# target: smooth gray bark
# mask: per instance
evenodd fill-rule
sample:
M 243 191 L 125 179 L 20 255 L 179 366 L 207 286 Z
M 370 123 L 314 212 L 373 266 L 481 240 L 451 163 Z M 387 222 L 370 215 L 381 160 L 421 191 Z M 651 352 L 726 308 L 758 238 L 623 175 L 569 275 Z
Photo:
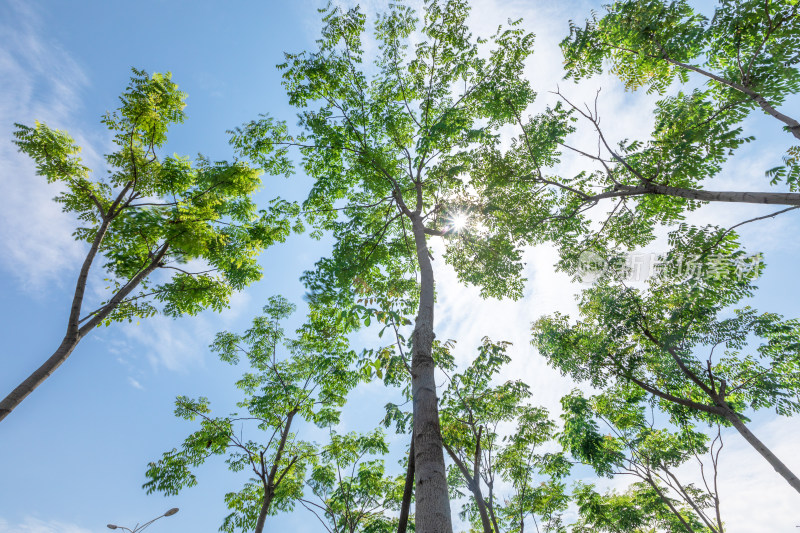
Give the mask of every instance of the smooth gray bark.
M 800 479 L 761 441 L 752 433 L 734 411 L 729 410 L 725 417 L 744 438 L 775 470 L 779 474 L 788 482 L 790 486 L 800 493 Z
M 70 355 L 79 342 L 77 336 L 65 337 L 60 345 L 50 358 L 19 385 L 0 402 L 0 422 L 4 419 L 37 387 L 53 373 Z
M 468 488 L 472 493 L 475 499 L 476 505 L 478 509 L 484 533 L 495 533 L 493 529 L 487 509 L 487 505 L 483 497 L 479 484 L 480 482 L 477 471 L 477 462 L 475 465 L 475 473 L 471 475 L 463 462 L 451 448 L 445 444 L 445 448 L 461 472 L 467 484 Z
M 651 183 L 645 185 L 637 186 L 618 185 L 615 190 L 586 197 L 586 201 L 597 201 L 607 198 L 613 198 L 648 195 L 657 195 L 670 196 L 709 202 L 745 203 L 768 205 L 779 205 L 800 206 L 800 193 L 785 193 L 725 191 L 712 191 L 700 189 L 694 189 L 675 187 Z
M 422 218 L 417 212 L 410 215 L 420 273 L 420 295 L 418 312 L 412 337 L 413 350 L 411 367 L 414 429 L 416 498 L 416 530 L 420 533 L 452 533 L 451 516 L 438 408 L 438 401 L 434 371 L 435 367 L 432 356 L 434 312 L 434 278 Z
M 254 532 L 257 533 L 262 533 L 264 528 L 265 522 L 269 512 L 270 504 L 271 506 L 272 496 L 269 494 L 265 494 L 265 497 L 262 503 L 262 506 L 257 521 Z

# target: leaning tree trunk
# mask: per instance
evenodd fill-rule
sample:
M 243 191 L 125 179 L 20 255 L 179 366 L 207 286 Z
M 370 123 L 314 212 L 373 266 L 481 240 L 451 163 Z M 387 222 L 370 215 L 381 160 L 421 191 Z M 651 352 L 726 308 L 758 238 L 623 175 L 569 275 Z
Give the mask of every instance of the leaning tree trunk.
M 109 316 L 130 293 L 151 273 L 158 267 L 169 247 L 168 241 L 162 245 L 146 267 L 130 280 L 85 324 L 79 328 L 79 320 L 89 271 L 108 227 L 108 223 L 104 222 L 97 234 L 81 269 L 74 294 L 66 334 L 61 344 L 51 357 L 19 385 L 0 402 L 0 421 L 1 421 L 65 362 L 82 338 Z
M 800 479 L 762 442 L 752 433 L 733 410 L 726 409 L 725 417 L 753 448 L 787 481 L 796 491 L 800 493 Z
M 67 324 L 66 333 L 60 345 L 50 358 L 35 371 L 0 402 L 0 422 L 15 408 L 36 388 L 50 376 L 70 355 L 82 337 L 79 327 L 79 321 L 89 273 L 92 265 L 110 225 L 110 219 L 105 216 L 93 239 L 89 250 L 80 269 L 74 292 Z
M 434 372 L 435 366 L 432 356 L 434 312 L 434 278 L 423 223 L 418 213 L 412 216 L 412 225 L 420 271 L 420 296 L 418 313 L 412 337 L 413 349 L 411 371 L 412 375 L 413 427 L 415 458 L 415 471 L 416 531 L 423 533 L 452 533 L 452 527 L 448 491 L 438 408 L 438 402 Z
M 477 474 L 477 463 L 475 463 L 475 475 L 470 475 L 464 463 L 452 449 L 445 444 L 445 448 L 452 459 L 461 472 L 467 484 L 468 488 L 472 493 L 479 513 L 483 530 L 484 533 L 495 533 L 487 509 L 487 505 L 483 497 L 480 485 L 480 479 Z M 479 448 L 476 448 L 476 457 L 479 458 L 480 454 Z M 499 529 L 496 530 L 499 533 Z
M 670 196 L 709 202 L 744 203 L 767 205 L 781 205 L 800 206 L 800 193 L 784 193 L 753 191 L 716 191 L 669 186 L 659 184 L 649 183 L 641 186 L 618 185 L 612 192 L 598 194 L 594 199 L 605 196 L 609 197 L 620 196 L 655 195 Z
M 410 505 L 414 488 L 415 467 L 414 460 L 414 437 L 412 428 L 412 436 L 409 453 L 406 477 L 398 524 L 398 533 L 406 533 L 407 529 L 410 512 Z
M 76 347 L 80 339 L 76 333 L 74 334 L 65 336 L 60 345 L 50 358 L 20 384 L 0 402 L 0 422 L 16 407 L 39 385 L 43 382 L 66 360 Z

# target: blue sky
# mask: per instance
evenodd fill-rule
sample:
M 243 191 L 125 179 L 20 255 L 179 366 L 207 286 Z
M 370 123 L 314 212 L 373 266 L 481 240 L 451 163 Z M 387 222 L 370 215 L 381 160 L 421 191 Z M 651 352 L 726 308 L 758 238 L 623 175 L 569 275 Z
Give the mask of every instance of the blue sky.
M 0 394 L 5 394 L 49 356 L 60 340 L 82 251 L 69 237 L 74 223 L 50 201 L 56 193 L 10 145 L 12 122 L 32 123 L 36 119 L 69 131 L 84 147 L 85 160 L 97 169 L 110 139 L 98 119 L 115 105 L 133 67 L 169 72 L 188 95 L 187 121 L 171 130 L 168 152 L 224 159 L 231 156 L 225 131 L 264 112 L 294 122 L 275 65 L 283 60 L 282 52 L 311 48 L 319 28 L 318 3 L 169 1 L 109 2 L 6 1 L 0 4 L 0 196 L 4 201 L 0 216 L 0 333 L 6 345 L 0 352 Z M 232 385 L 240 371 L 218 362 L 206 347 L 217 330 L 245 328 L 270 295 L 279 293 L 301 303 L 300 273 L 326 252 L 325 245 L 301 237 L 267 251 L 262 258 L 265 279 L 234 298 L 231 311 L 177 320 L 159 318 L 97 330 L 87 337 L 68 361 L 0 425 L 0 533 L 100 532 L 109 521 L 129 526 L 179 506 L 182 512 L 152 527 L 152 531 L 215 531 L 226 513 L 222 495 L 238 487 L 238 477 L 227 473 L 222 463 L 210 463 L 198 471 L 199 485 L 177 497 L 146 496 L 141 488 L 146 464 L 180 443 L 193 426 L 172 417 L 175 395 L 206 396 L 224 412 L 238 397 Z M 548 368 L 528 345 L 528 326 L 537 316 L 557 310 L 574 311 L 573 294 L 580 288 L 552 270 L 554 251 L 544 247 L 527 252 L 529 285 L 521 302 L 480 301 L 474 289 L 460 287 L 445 265 L 436 265 L 439 284 L 438 337 L 459 339 L 458 359 L 465 364 L 483 335 L 515 342 L 511 375 L 524 376 L 533 387 L 536 402 L 552 408 L 573 385 Z M 649 112 L 656 97 L 624 92 L 613 78 L 603 76 L 577 85 L 561 81 L 561 61 L 556 44 L 566 33 L 569 18 L 581 19 L 595 4 L 575 1 L 559 4 L 535 2 L 475 2 L 475 33 L 486 36 L 507 19 L 521 17 L 538 35 L 536 50 L 528 70 L 544 104 L 557 83 L 575 101 L 588 101 L 601 85 L 604 123 L 616 138 L 647 136 Z M 770 523 L 789 532 L 800 521 L 793 496 L 752 451 L 731 434 L 723 458 L 730 466 L 723 495 L 731 531 L 755 531 L 756 524 Z M 797 215 L 747 226 L 742 235 L 752 251 L 764 251 L 768 265 L 755 306 L 797 317 L 798 285 L 793 278 L 800 252 L 796 238 Z M 770 120 L 755 116 L 746 126 L 760 139 L 746 148 L 716 181 L 715 188 L 747 189 L 764 186 L 763 170 L 775 165 L 789 143 Z M 800 461 L 791 444 L 800 438 L 799 423 L 765 414 L 756 418 L 755 432 L 799 471 Z M 346 430 L 379 421 L 387 394 L 375 383 L 356 390 L 344 419 Z M 771 211 L 756 207 L 710 206 L 693 215 L 693 219 L 730 224 Z M 309 182 L 301 177 L 268 179 L 259 201 L 278 195 L 300 200 Z M 270 519 L 277 530 L 320 531 L 314 518 L 301 509 L 296 515 Z M 564 173 L 580 168 L 584 161 L 564 161 Z M 368 14 L 375 11 L 376 2 L 364 4 Z M 574 143 L 593 141 L 578 134 Z M 370 331 L 357 340 L 370 343 Z M 797 97 L 785 106 L 797 109 Z

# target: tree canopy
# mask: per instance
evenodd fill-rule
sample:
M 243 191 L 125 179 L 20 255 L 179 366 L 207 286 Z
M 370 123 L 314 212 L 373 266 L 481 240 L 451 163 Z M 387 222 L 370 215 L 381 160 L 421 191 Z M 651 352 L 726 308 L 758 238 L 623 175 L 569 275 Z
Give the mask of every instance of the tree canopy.
M 45 363 L 0 403 L 0 421 L 57 369 L 94 327 L 159 315 L 175 317 L 228 308 L 233 295 L 262 278 L 261 252 L 310 227 L 309 237 L 331 243 L 330 251 L 299 276 L 306 299 L 273 296 L 243 332 L 217 332 L 210 349 L 222 363 L 242 369 L 234 413 L 205 397 L 176 396 L 174 414 L 192 427 L 182 442 L 146 466 L 144 491 L 174 496 L 200 484 L 206 467 L 221 461 L 237 484 L 224 494 L 223 532 L 269 531 L 278 513 L 309 512 L 309 522 L 331 533 L 574 532 L 725 532 L 721 478 L 723 441 L 740 436 L 799 494 L 800 480 L 785 459 L 752 431 L 756 412 L 791 417 L 800 412 L 800 321 L 753 304 L 766 258 L 745 248 L 737 228 L 800 208 L 800 149 L 795 145 L 754 190 L 720 190 L 716 185 L 753 137 L 752 124 L 757 117 L 795 144 L 800 128 L 786 102 L 800 90 L 800 19 L 797 0 L 719 0 L 710 17 L 684 0 L 620 0 L 581 23 L 569 22 L 560 46 L 568 83 L 609 71 L 629 90 L 656 95 L 645 139 L 602 126 L 603 93 L 590 102 L 574 102 L 551 80 L 536 80 L 556 101 L 532 114 L 537 95 L 526 74 L 535 39 L 522 20 L 510 20 L 488 37 L 473 36 L 467 0 L 426 0 L 418 11 L 402 2 L 386 5 L 372 18 L 363 8 L 330 4 L 321 11 L 321 36 L 308 51 L 287 52 L 278 67 L 296 125 L 265 114 L 230 130 L 231 162 L 164 154 L 170 126 L 183 122 L 186 97 L 169 75 L 135 70 L 117 108 L 101 120 L 114 137 L 105 175 L 84 165 L 73 138 L 44 124 L 16 125 L 14 142 L 47 181 L 62 186 L 56 201 L 78 221 L 73 235 L 85 248 L 62 343 Z M 528 288 L 523 254 L 543 244 L 559 252 L 555 266 L 581 285 L 576 317 L 559 310 L 535 320 L 527 333 L 537 356 L 570 380 L 571 389 L 549 413 L 537 387 L 509 370 L 518 350 L 509 342 L 485 337 L 473 351 L 455 353 L 461 339 L 438 338 L 437 274 L 446 268 L 483 298 L 521 300 Z M 291 176 L 308 185 L 299 204 L 278 197 L 259 207 L 254 198 L 265 174 Z M 743 204 L 773 205 L 776 210 L 725 228 L 703 219 L 706 203 L 725 203 L 738 215 Z M 371 388 L 385 406 L 381 421 L 343 415 L 371 407 L 350 398 Z M 656 243 L 664 248 L 641 273 L 629 255 Z M 292 336 L 284 331 L 299 306 L 305 315 Z M 597 140 L 591 148 L 574 144 L 579 131 Z M 566 175 L 566 160 L 579 162 L 580 171 Z
M 259 252 L 275 243 L 284 241 L 296 226 L 297 205 L 276 198 L 267 209 L 259 209 L 251 197 L 260 188 L 262 171 L 243 160 L 212 162 L 200 155 L 194 164 L 187 158 L 175 155 L 159 157 L 158 151 L 166 145 L 169 125 L 184 122 L 185 95 L 171 79 L 170 74 L 150 74 L 134 69 L 129 85 L 120 97 L 120 108 L 103 116 L 102 123 L 112 132 L 115 150 L 105 156 L 108 173 L 90 172 L 78 155 L 81 149 L 68 134 L 39 123 L 32 127 L 18 124 L 14 143 L 35 161 L 38 174 L 65 187 L 55 200 L 78 221 L 73 237 L 89 246 L 79 272 L 62 343 L 49 359 L 0 402 L 0 421 L 64 362 L 82 338 L 98 326 L 164 314 L 168 316 L 193 315 L 207 308 L 220 311 L 228 305 L 231 294 L 260 279 L 263 270 L 256 260 Z M 86 301 L 87 287 L 99 275 L 105 276 L 106 287 L 99 302 Z M 287 161 L 277 153 L 271 158 L 258 161 L 269 172 L 285 172 Z M 94 262 L 101 258 L 105 261 L 99 268 Z

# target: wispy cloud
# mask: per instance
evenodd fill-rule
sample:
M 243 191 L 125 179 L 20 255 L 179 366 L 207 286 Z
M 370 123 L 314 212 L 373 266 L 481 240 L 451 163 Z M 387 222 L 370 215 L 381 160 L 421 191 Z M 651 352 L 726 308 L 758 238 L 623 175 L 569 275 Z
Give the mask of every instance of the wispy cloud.
M 81 254 L 81 246 L 70 237 L 74 227 L 74 218 L 61 212 L 60 206 L 51 200 L 59 191 L 58 185 L 48 185 L 43 177 L 35 175 L 35 167 L 27 157 L 19 153 L 11 142 L 14 122 L 29 124 L 38 119 L 60 129 L 68 129 L 81 103 L 80 93 L 89 82 L 79 66 L 56 44 L 43 37 L 39 21 L 31 8 L 21 1 L 13 0 L 0 5 L 0 121 L 0 193 L 4 207 L 0 212 L 0 265 L 27 288 L 40 290 L 45 283 L 64 279 L 64 269 L 76 263 Z M 88 147 L 83 155 L 90 162 L 99 159 Z M 79 143 L 86 145 L 80 131 L 69 129 Z
M 94 531 L 72 524 L 65 523 L 57 521 L 45 521 L 27 516 L 21 524 L 11 524 L 0 517 L 0 533 L 94 533 Z
M 451 269 L 441 264 L 436 265 L 438 298 L 437 302 L 436 329 L 438 338 L 459 339 L 458 358 L 462 366 L 470 360 L 481 337 L 487 335 L 495 340 L 511 340 L 513 361 L 500 379 L 522 379 L 531 385 L 535 403 L 546 406 L 554 417 L 561 411 L 558 398 L 576 385 L 548 366 L 530 345 L 530 322 L 555 310 L 574 315 L 576 311 L 575 296 L 582 287 L 571 283 L 566 275 L 554 271 L 556 252 L 552 246 L 541 246 L 526 252 L 528 286 L 521 302 L 481 301 L 477 289 L 460 285 Z M 729 532 L 793 530 L 800 518 L 794 511 L 796 494 L 737 433 L 727 430 L 721 477 L 724 519 Z M 541 95 L 532 112 L 556 101 L 550 92 L 563 76 L 562 59 L 558 43 L 568 32 L 567 21 L 577 13 L 588 14 L 591 7 L 588 3 L 501 2 L 493 0 L 474 2 L 471 27 L 476 35 L 487 36 L 508 18 L 523 17 L 525 26 L 537 33 L 535 52 L 525 72 Z M 657 96 L 626 92 L 617 79 L 604 75 L 576 84 L 562 81 L 560 89 L 574 104 L 593 103 L 598 89 L 602 88 L 598 104 L 605 133 L 615 142 L 624 138 L 648 139 L 653 120 L 641 119 L 651 116 Z M 785 148 L 767 146 L 765 151 L 750 149 L 739 154 L 734 164 L 727 165 L 713 187 L 743 190 L 765 187 L 764 169 L 771 167 Z M 757 425 L 752 429 L 798 472 L 800 466 L 791 448 L 800 436 L 800 421 L 780 417 Z M 729 226 L 751 217 L 772 212 L 762 206 L 732 206 L 716 204 L 690 214 L 690 221 L 699 224 L 715 223 Z M 779 235 L 786 235 L 794 216 L 747 227 L 744 232 L 745 242 L 757 251 L 786 249 Z M 594 147 L 597 141 L 594 132 L 585 125 L 569 139 L 577 146 Z M 557 171 L 566 176 L 587 168 L 587 160 L 566 156 Z M 611 485 L 595 478 L 599 485 L 622 489 L 629 481 L 615 479 Z
M 140 383 L 139 381 L 134 378 L 130 376 L 129 375 L 128 380 L 129 384 L 133 387 L 139 390 L 144 390 L 144 388 Z
M 249 304 L 251 298 L 245 291 L 232 294 L 230 308 L 220 313 L 207 311 L 196 317 L 184 317 L 175 319 L 163 316 L 158 316 L 145 319 L 138 323 L 126 323 L 115 326 L 119 330 L 112 334 L 101 333 L 102 342 L 116 355 L 118 361 L 141 380 L 144 374 L 140 359 L 144 359 L 153 371 L 164 369 L 172 371 L 184 372 L 203 367 L 209 350 L 209 346 L 217 332 L 232 328 Z

